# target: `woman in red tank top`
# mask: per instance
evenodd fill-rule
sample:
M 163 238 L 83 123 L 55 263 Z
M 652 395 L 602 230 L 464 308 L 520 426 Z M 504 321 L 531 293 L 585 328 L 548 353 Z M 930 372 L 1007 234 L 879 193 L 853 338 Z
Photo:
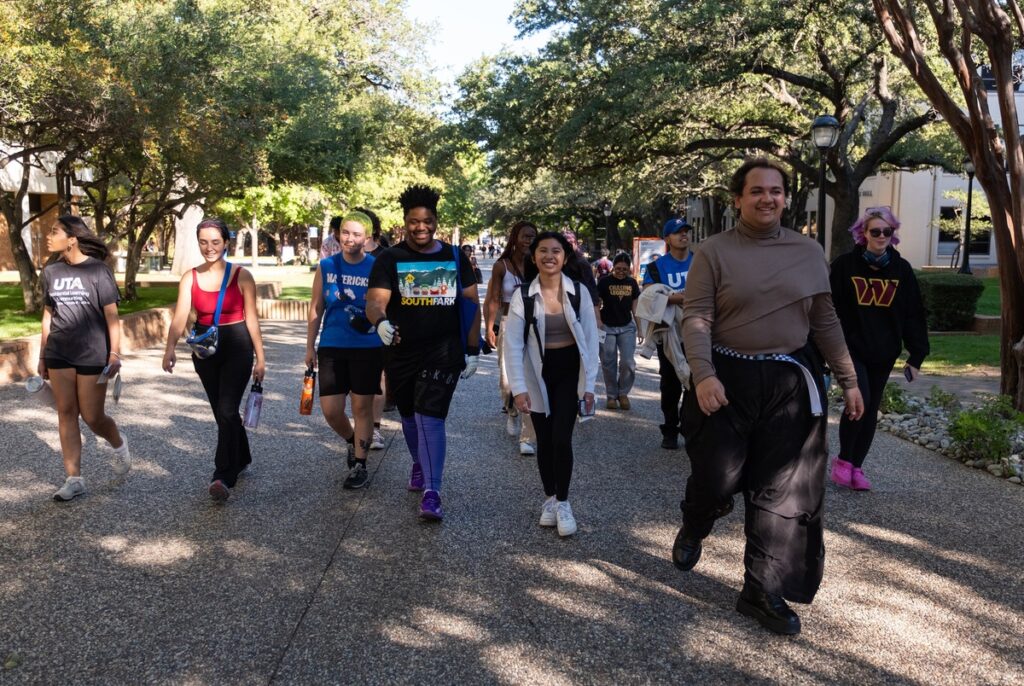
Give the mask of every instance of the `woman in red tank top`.
M 165 349 L 163 369 L 172 374 L 176 361 L 175 347 L 183 335 L 191 309 L 197 312 L 196 329 L 200 333 L 211 327 L 226 269 L 231 269 L 218 323 L 218 343 L 216 353 L 204 360 L 192 355 L 194 368 L 202 380 L 218 427 L 218 441 L 215 456 L 215 468 L 209 488 L 210 495 L 216 500 L 226 500 L 239 475 L 251 461 L 248 438 L 239 413 L 239 408 L 250 376 L 261 384 L 265 373 L 265 356 L 256 308 L 256 286 L 253 276 L 242 267 L 228 264 L 224 258 L 230 235 L 224 221 L 212 218 L 202 220 L 197 229 L 197 236 L 204 263 L 183 275 L 179 287 L 178 298 Z

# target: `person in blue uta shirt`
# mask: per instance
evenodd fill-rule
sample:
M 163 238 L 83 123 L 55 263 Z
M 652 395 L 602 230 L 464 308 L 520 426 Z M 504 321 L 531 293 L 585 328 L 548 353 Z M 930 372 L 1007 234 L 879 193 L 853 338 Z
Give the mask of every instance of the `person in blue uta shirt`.
M 672 218 L 663 226 L 663 235 L 666 245 L 666 253 L 647 265 L 643 283 L 644 288 L 656 283 L 665 284 L 675 292 L 668 299 L 670 305 L 683 307 L 686 280 L 693 258 L 689 245 L 691 228 L 684 218 Z M 662 447 L 666 449 L 679 449 L 678 437 L 681 433 L 681 410 L 682 386 L 670 361 L 666 359 L 663 346 L 658 344 L 661 406 L 665 422 L 660 426 L 663 437 Z
M 314 279 L 308 319 L 306 355 L 305 360 L 308 369 L 319 369 L 319 395 L 324 416 L 331 428 L 348 442 L 349 473 L 342 487 L 350 489 L 361 488 L 368 482 L 367 457 L 373 436 L 373 397 L 381 393 L 380 381 L 384 362 L 382 341 L 366 316 L 366 295 L 375 258 L 365 252 L 364 246 L 372 226 L 371 220 L 365 213 L 354 211 L 341 218 L 338 240 L 340 251 L 321 260 Z M 353 422 L 349 422 L 345 410 L 346 399 L 351 394 Z M 319 347 L 313 347 L 319 332 Z

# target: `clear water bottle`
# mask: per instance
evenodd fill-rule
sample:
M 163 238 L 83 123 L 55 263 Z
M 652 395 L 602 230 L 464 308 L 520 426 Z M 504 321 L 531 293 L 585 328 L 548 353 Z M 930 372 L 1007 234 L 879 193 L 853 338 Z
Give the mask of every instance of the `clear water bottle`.
M 259 422 L 263 400 L 263 391 L 261 382 L 255 381 L 252 386 L 247 401 L 244 417 L 244 427 L 252 429 L 257 428 Z

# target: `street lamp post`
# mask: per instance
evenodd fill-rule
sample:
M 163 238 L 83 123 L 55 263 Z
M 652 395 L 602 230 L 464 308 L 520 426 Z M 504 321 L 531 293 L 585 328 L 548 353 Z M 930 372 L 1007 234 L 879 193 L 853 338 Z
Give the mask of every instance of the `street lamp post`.
M 605 219 L 605 241 L 608 242 L 610 234 L 610 219 L 612 212 L 612 204 L 606 200 L 602 204 L 602 209 Z M 597 255 L 594 256 L 600 259 L 601 244 L 599 239 L 597 242 Z M 609 244 L 609 251 L 610 249 L 610 242 Z
M 969 261 L 971 241 L 972 195 L 973 179 L 975 172 L 975 167 L 972 160 L 969 157 L 964 160 L 963 167 L 968 176 L 968 184 L 966 214 L 964 238 L 964 243 L 962 251 L 962 263 L 958 273 L 965 274 L 972 274 Z
M 839 133 L 839 123 L 836 118 L 829 115 L 823 115 L 818 117 L 813 121 L 811 129 L 813 142 L 818 149 L 820 158 L 818 188 L 817 231 L 817 238 L 824 251 L 826 245 L 824 228 L 826 205 L 825 193 L 826 175 L 826 152 L 837 144 Z

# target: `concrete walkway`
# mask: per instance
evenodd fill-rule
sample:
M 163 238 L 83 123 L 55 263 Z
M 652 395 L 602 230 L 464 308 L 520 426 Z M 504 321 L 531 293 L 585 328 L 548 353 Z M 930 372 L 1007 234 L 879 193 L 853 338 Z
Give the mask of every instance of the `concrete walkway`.
M 771 635 L 733 610 L 742 577 L 742 511 L 719 523 L 696 570 L 684 575 L 672 566 L 668 555 L 679 521 L 678 501 L 688 469 L 685 453 L 659 449 L 657 381 L 653 364 L 642 360 L 632 413 L 607 412 L 578 430 L 572 501 L 581 527 L 577 536 L 564 540 L 536 523 L 542 496 L 534 461 L 519 457 L 499 415 L 495 358 L 485 357 L 480 374 L 460 385 L 452 411 L 444 499 L 448 519 L 436 526 L 416 519 L 418 497 L 404 490 L 410 460 L 393 414 L 386 416 L 387 449 L 371 454 L 372 483 L 363 491 L 343 491 L 341 448 L 320 415 L 297 415 L 304 323 L 265 323 L 269 362 L 264 423 L 252 436 L 255 464 L 225 505 L 213 505 L 206 493 L 216 432 L 200 385 L 185 356 L 173 377 L 159 371 L 159 350 L 131 355 L 126 362 L 126 391 L 114 414 L 131 439 L 136 468 L 125 478 L 117 478 L 88 430 L 84 461 L 89 494 L 70 503 L 54 503 L 49 496 L 63 480 L 53 411 L 29 404 L 19 386 L 0 389 L 0 683 L 538 683 L 870 683 L 963 684 L 1024 682 L 1023 489 L 881 433 L 868 466 L 878 490 L 867 494 L 827 490 L 827 571 L 817 602 L 801 609 L 805 633 L 789 640 Z

